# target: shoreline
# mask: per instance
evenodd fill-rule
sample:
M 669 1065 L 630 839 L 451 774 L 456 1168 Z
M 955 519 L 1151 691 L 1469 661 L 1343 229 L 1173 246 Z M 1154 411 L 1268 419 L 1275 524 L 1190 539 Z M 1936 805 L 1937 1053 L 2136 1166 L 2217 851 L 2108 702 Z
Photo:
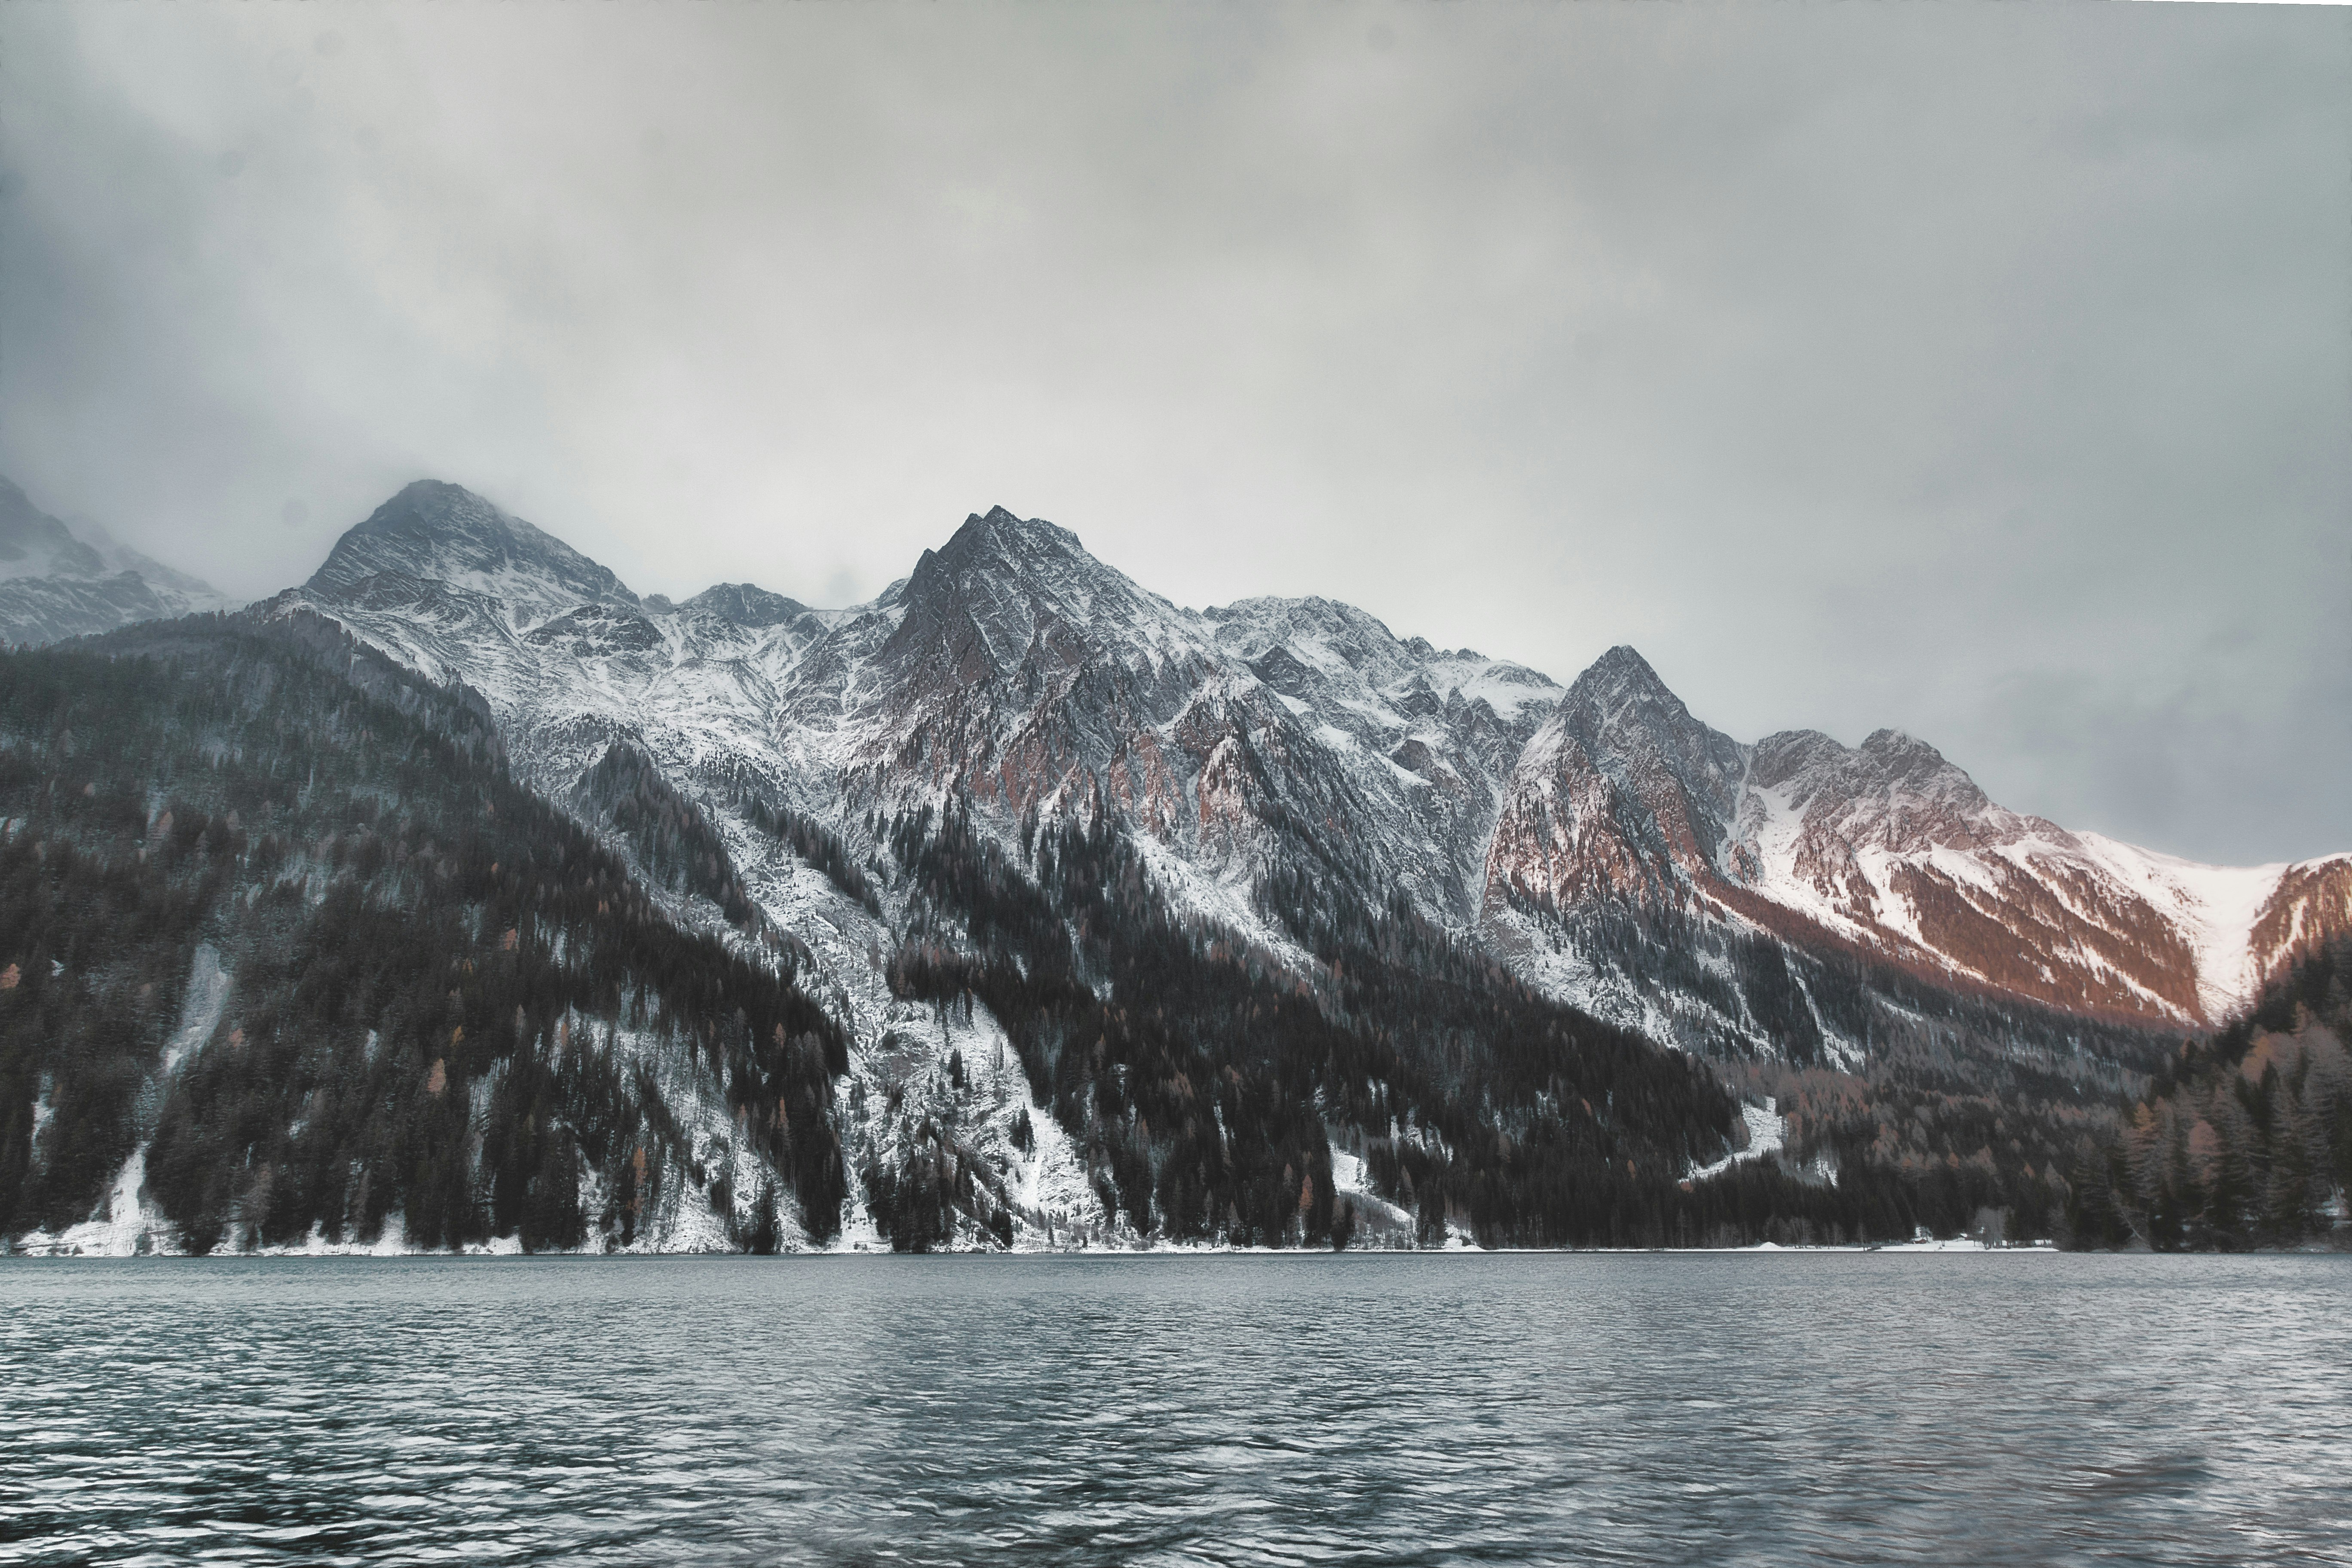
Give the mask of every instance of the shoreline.
M 583 1260 L 785 1259 L 932 1258 L 1022 1259 L 1265 1258 L 1707 1256 L 1849 1255 L 1944 1256 L 1961 1255 L 2060 1256 L 2064 1250 L 2049 1242 L 1998 1247 L 1958 1238 L 1947 1241 L 1803 1246 L 1765 1243 L 1736 1247 L 1569 1247 L 1454 1246 L 1417 1248 L 1328 1248 L 1204 1246 L 1095 1247 L 1062 1248 L 942 1248 L 919 1253 L 860 1245 L 783 1249 L 771 1254 L 715 1250 L 588 1249 L 529 1252 L 514 1247 L 480 1246 L 447 1250 L 388 1250 L 364 1247 L 220 1250 L 203 1255 L 158 1250 L 135 1253 L 94 1252 L 61 1247 L 10 1247 L 0 1250 L 0 1264 L 23 1261 L 299 1261 L 319 1259 L 442 1260 L 543 1259 Z M 2316 1247 L 2274 1250 L 2281 1257 L 2297 1252 L 2333 1255 L 2345 1249 Z

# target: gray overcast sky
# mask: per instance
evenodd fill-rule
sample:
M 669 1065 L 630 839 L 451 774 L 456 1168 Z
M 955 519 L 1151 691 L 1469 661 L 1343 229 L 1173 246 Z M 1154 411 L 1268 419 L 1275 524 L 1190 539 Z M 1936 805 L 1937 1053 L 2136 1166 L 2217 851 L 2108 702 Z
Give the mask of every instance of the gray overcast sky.
M 1702 717 L 1746 740 L 1779 728 L 1909 729 L 1938 744 L 2006 804 L 2202 859 L 2284 859 L 2352 844 L 2352 10 L 2194 5 L 10 5 L 0 9 L 0 466 L 36 497 L 247 595 L 306 577 L 341 530 L 415 476 L 467 483 L 658 593 L 742 578 L 821 604 L 867 596 L 992 502 L 1073 527 L 1100 556 L 1184 604 L 1314 592 L 1362 605 L 1403 633 L 1517 658 L 1566 679 L 1611 643 L 1633 642 Z

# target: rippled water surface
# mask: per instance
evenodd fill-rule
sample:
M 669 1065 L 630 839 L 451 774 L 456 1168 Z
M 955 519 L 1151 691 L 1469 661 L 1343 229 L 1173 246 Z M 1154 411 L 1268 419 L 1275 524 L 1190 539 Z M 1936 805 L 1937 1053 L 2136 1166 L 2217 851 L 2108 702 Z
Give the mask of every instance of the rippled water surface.
M 2352 1563 L 2352 1259 L 1829 1255 L 0 1262 L 0 1561 L 528 1561 L 866 1563 Z

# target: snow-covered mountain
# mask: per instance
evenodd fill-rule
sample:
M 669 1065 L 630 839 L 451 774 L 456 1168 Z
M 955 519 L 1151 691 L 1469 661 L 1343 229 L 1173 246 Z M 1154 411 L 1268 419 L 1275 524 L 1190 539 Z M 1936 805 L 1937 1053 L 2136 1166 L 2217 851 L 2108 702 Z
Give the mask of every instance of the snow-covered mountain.
M 856 837 L 866 813 L 966 798 L 1003 820 L 1097 815 L 1141 827 L 1161 869 L 1223 918 L 1252 926 L 1254 889 L 1276 867 L 1304 868 L 1369 889 L 1405 888 L 1459 923 L 1475 919 L 1478 851 L 1502 777 L 1558 688 L 1517 666 L 1397 639 L 1370 616 L 1319 600 L 1258 600 L 1202 614 L 1178 608 L 1093 558 L 1069 531 L 999 510 L 975 516 L 870 605 L 819 612 L 743 584 L 719 587 L 675 607 L 637 596 L 549 536 L 452 486 L 414 484 L 344 539 L 310 583 L 273 602 L 272 614 L 313 608 L 436 679 L 464 679 L 499 712 L 518 762 L 543 788 L 562 790 L 616 738 L 639 743 L 680 776 L 715 791 L 744 777 Z
M 777 1211 L 778 1236 L 924 1246 L 1140 1237 L 1333 1238 L 1351 1233 L 1560 1240 L 1748 1235 L 1765 1213 L 1858 1236 L 2007 1204 L 2048 1214 L 2082 1119 L 2292 957 L 2352 925 L 2352 856 L 2243 870 L 2200 867 L 2001 809 L 1929 745 L 1884 731 L 1853 748 L 1809 731 L 1742 743 L 1700 722 L 1632 648 L 1613 648 L 1565 689 L 1535 670 L 1395 634 L 1361 610 L 1312 597 L 1181 608 L 1094 558 L 1068 531 L 999 509 L 973 516 L 869 604 L 823 610 L 740 583 L 672 605 L 458 486 L 418 482 L 345 535 L 313 578 L 247 613 L 278 657 L 360 670 L 345 634 L 424 682 L 429 702 L 370 676 L 370 699 L 488 716 L 514 781 L 606 845 L 631 881 L 572 888 L 599 920 L 650 907 L 713 948 L 780 967 L 844 1042 L 824 1116 L 850 1197 L 842 1214 Z M 688 1119 L 644 1124 L 703 1184 L 722 1164 L 782 1193 L 828 1190 L 818 1168 L 733 1163 L 751 1132 L 790 1152 L 796 1110 L 719 1076 L 691 1041 L 646 1048 Z M 711 1232 L 672 1170 L 636 1246 L 751 1236 L 766 1198 Z M 1762 1094 L 1794 1092 L 1814 1067 L 1864 1068 L 1811 1100 L 1806 1126 L 1727 1100 L 1717 1070 Z M 1734 1212 L 1711 1194 L 1769 1154 L 1775 1173 Z M 25 742 L 70 758 L 68 734 Z
M 1518 930 L 1574 929 L 1596 910 L 1661 905 L 1769 931 L 1801 949 L 1862 952 L 1921 974 L 2000 992 L 2063 1012 L 2192 1026 L 2221 1021 L 2280 966 L 2352 921 L 2352 855 L 2243 869 L 2201 866 L 2004 809 L 1928 743 L 1885 730 L 1851 749 L 1817 731 L 1785 731 L 1743 745 L 1697 721 L 1632 648 L 1618 647 L 1582 675 L 1517 762 L 1487 858 L 1499 925 Z M 1549 963 L 1558 984 L 1576 987 L 1576 963 Z M 1619 973 L 1611 983 L 1621 993 L 1643 989 L 1640 976 Z
M 1698 721 L 1633 648 L 1612 648 L 1566 689 L 1526 668 L 1397 636 L 1363 611 L 1321 599 L 1255 599 L 1196 613 L 1174 605 L 1093 557 L 1068 531 L 999 509 L 973 517 L 872 604 L 823 612 L 746 584 L 720 585 L 678 606 L 639 598 L 606 569 L 457 486 L 416 483 L 345 536 L 310 583 L 275 604 L 311 607 L 436 679 L 465 680 L 489 700 L 520 763 L 544 788 L 566 789 L 614 740 L 626 738 L 706 794 L 747 777 L 856 840 L 866 815 L 955 798 L 1013 832 L 1023 820 L 1102 817 L 1135 831 L 1174 896 L 1282 945 L 1262 921 L 1263 889 L 1286 874 L 1407 897 L 1436 921 L 1493 949 L 1565 998 L 1640 1023 L 1641 976 L 1599 971 L 1579 942 L 1594 920 L 1654 908 L 1774 935 L 1801 951 L 1853 952 L 2048 1008 L 2173 1026 L 2212 1022 L 2310 942 L 2352 924 L 2352 856 L 2247 869 L 2201 867 L 2005 810 L 1926 742 L 1884 731 L 1853 749 L 1810 731 L 1742 743 Z
M 0 644 L 36 646 L 110 630 L 133 623 L 228 607 L 229 601 L 208 584 L 118 543 L 99 528 L 85 523 L 79 531 L 38 509 L 17 485 L 0 475 Z
M 896 1120 L 867 1116 L 852 1132 L 853 1163 L 903 1160 L 910 1110 L 937 1098 L 947 1057 L 993 1063 L 993 1111 L 970 1131 L 1008 1190 L 1056 1194 L 1048 1224 L 1100 1229 L 1106 1210 L 1046 1110 L 1002 1073 L 1005 1037 L 982 1010 L 945 1028 L 894 994 L 876 960 L 903 941 L 907 909 L 856 893 L 768 830 L 770 808 L 814 823 L 854 868 L 886 863 L 883 824 L 902 813 L 965 803 L 1005 841 L 1044 820 L 1129 827 L 1164 895 L 1303 972 L 1313 964 L 1260 897 L 1272 882 L 1346 888 L 1374 907 L 1400 889 L 1465 931 L 1476 920 L 1479 853 L 1503 776 L 1559 690 L 1544 677 L 1503 662 L 1397 638 L 1370 616 L 1322 601 L 1258 600 L 1203 614 L 1179 608 L 1094 559 L 1069 531 L 1000 510 L 976 515 L 871 604 L 819 611 L 747 584 L 723 584 L 678 605 L 645 598 L 545 533 L 451 485 L 409 486 L 341 541 L 312 580 L 256 609 L 267 618 L 321 615 L 436 682 L 462 681 L 488 701 L 520 774 L 551 799 L 574 800 L 616 744 L 643 756 L 708 810 L 753 900 L 814 957 L 814 982 L 849 1028 L 859 1106 L 900 1105 Z

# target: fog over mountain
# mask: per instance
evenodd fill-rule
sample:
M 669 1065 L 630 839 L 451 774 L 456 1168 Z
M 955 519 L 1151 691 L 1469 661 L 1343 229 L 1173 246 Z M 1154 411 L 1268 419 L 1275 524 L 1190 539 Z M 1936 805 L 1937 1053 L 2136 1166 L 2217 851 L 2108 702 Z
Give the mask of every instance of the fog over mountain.
M 1055 519 L 1179 605 L 1312 594 L 1562 679 L 1623 643 L 1727 735 L 1817 729 L 1853 747 L 1884 726 L 1929 737 L 2012 810 L 2216 863 L 2287 861 L 2352 844 L 2352 33 L 2325 6 L 1393 7 L 1256 9 L 5 8 L 0 23 L 0 467 L 56 516 L 97 518 L 129 545 L 248 598 L 307 577 L 349 523 L 419 476 L 458 477 L 653 595 L 741 582 L 819 607 L 868 601 L 974 504 Z
M 0 474 L 0 645 L 37 645 L 111 630 L 127 624 L 227 607 L 229 602 L 208 584 L 120 544 L 101 528 L 85 521 L 78 530 L 40 510 L 11 480 Z

